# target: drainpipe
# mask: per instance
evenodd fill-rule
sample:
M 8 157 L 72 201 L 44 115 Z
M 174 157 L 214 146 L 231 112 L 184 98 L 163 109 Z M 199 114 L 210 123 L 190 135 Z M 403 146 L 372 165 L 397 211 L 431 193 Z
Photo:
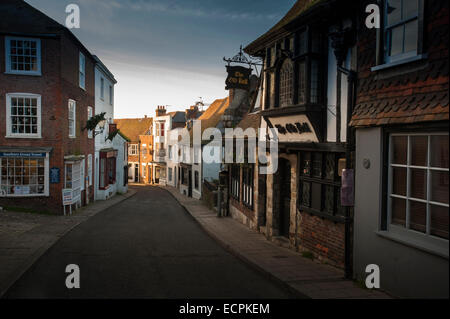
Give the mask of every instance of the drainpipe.
M 347 97 L 347 121 L 346 126 L 347 139 L 345 148 L 346 164 L 346 169 L 353 169 L 352 157 L 352 153 L 354 150 L 354 132 L 349 124 L 352 114 L 353 107 L 355 102 L 355 98 L 354 89 L 356 81 L 356 72 L 342 67 L 338 66 L 338 71 L 346 75 L 347 75 L 348 86 Z M 345 277 L 352 280 L 353 274 L 352 248 L 353 250 L 352 231 L 351 226 L 353 221 L 352 212 L 352 207 L 347 206 L 345 210 Z

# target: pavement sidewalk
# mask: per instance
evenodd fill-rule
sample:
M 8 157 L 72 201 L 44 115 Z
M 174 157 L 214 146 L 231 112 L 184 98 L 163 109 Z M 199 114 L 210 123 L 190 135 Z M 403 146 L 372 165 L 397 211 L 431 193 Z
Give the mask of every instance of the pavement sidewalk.
M 319 299 L 332 298 L 377 299 L 387 299 L 392 297 L 382 292 L 366 289 L 357 286 L 355 282 L 343 279 L 344 273 L 329 265 L 320 264 L 302 256 L 298 253 L 279 246 L 267 240 L 263 235 L 248 228 L 232 218 L 218 218 L 217 213 L 207 208 L 201 201 L 181 195 L 177 188 L 168 186 L 160 187 L 169 191 L 203 228 L 206 232 L 236 256 L 284 285 L 293 292 L 301 295 Z
M 98 213 L 136 194 L 136 190 L 129 189 L 127 194 L 116 195 L 110 199 L 105 201 L 96 201 L 76 211 L 70 216 L 64 216 L 44 215 L 18 212 L 0 211 L 0 297 L 22 276 L 24 272 L 36 262 L 45 252 L 63 236 L 75 227 Z

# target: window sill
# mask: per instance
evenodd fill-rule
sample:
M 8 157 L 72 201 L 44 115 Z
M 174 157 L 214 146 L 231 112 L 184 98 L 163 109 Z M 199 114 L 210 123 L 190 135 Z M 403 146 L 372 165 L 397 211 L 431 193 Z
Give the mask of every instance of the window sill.
M 40 135 L 36 135 L 32 136 L 26 135 L 6 135 L 5 138 L 9 138 L 26 139 L 40 139 L 43 137 Z
M 40 72 L 22 72 L 18 71 L 18 72 L 11 71 L 7 71 L 3 73 L 7 75 L 14 75 L 31 76 L 42 76 L 42 73 Z
M 427 58 L 427 54 L 420 54 L 415 56 L 407 58 L 406 58 L 392 62 L 387 63 L 372 67 L 370 71 L 374 72 L 390 68 L 409 63 L 418 61 L 423 60 Z
M 448 260 L 449 258 L 449 244 L 446 240 L 438 238 L 431 238 L 427 235 L 416 232 L 404 230 L 399 230 L 395 229 L 390 231 L 376 231 L 375 233 L 379 236 L 386 239 L 391 240 L 404 245 L 444 258 Z M 392 225 L 389 226 L 392 228 Z

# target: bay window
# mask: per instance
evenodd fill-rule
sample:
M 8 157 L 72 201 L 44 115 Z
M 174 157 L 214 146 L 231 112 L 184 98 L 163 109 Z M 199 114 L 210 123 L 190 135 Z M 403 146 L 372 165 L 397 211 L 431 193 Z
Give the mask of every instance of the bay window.
M 41 138 L 41 96 L 36 94 L 26 94 L 22 93 L 20 94 L 6 94 L 6 120 L 7 128 L 6 137 L 11 138 L 17 137 L 18 138 Z
M 429 236 L 442 238 L 448 240 L 449 236 L 449 201 L 448 197 L 449 187 L 449 138 L 448 133 L 423 134 L 419 133 L 403 134 L 391 134 L 389 141 L 388 198 L 388 223 L 391 230 L 400 228 Z
M 105 150 L 100 152 L 100 158 L 99 181 L 99 189 L 106 189 L 110 185 L 115 184 L 116 180 L 116 166 L 117 150 Z

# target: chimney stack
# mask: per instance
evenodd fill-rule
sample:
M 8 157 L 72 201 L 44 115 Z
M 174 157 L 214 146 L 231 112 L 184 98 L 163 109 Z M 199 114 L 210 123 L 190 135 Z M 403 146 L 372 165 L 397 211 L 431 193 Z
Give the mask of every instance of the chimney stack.
M 166 110 L 165 106 L 157 106 L 156 112 L 156 116 L 162 116 L 166 114 Z

